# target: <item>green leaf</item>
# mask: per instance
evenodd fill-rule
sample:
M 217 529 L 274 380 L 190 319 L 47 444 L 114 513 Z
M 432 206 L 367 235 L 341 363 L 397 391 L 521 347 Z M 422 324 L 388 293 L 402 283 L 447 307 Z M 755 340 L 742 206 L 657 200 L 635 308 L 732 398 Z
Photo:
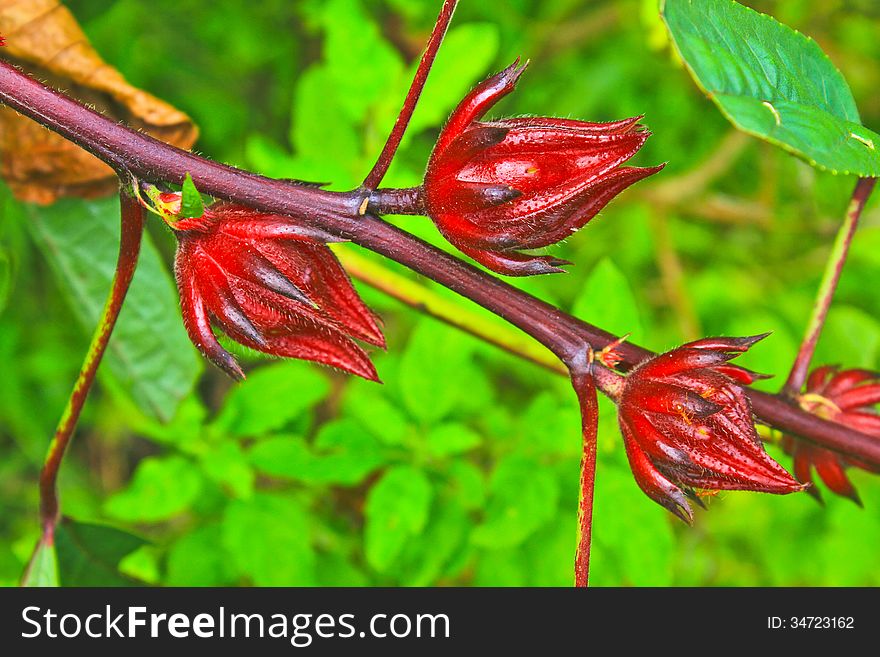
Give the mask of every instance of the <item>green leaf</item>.
M 65 518 L 58 526 L 55 539 L 60 583 L 66 587 L 89 586 L 130 586 L 140 584 L 137 580 L 122 575 L 119 571 L 120 562 L 128 555 L 147 544 L 144 539 L 110 526 L 82 523 Z
M 389 80 L 393 81 L 400 77 L 403 67 L 400 56 L 392 46 L 383 38 L 379 29 L 367 14 L 359 0 L 330 0 L 324 4 L 324 22 L 326 34 L 324 45 L 325 61 L 342 106 L 353 121 L 361 122 L 372 105 L 384 97 L 388 91 Z
M 20 584 L 24 587 L 59 587 L 59 582 L 57 556 L 55 546 L 45 543 L 41 540 L 38 544 Z
M 672 583 L 674 538 L 671 523 L 677 521 L 666 511 L 647 497 L 638 487 L 623 456 L 619 450 L 613 459 L 601 459 L 597 469 L 591 554 L 590 584 L 608 586 L 634 585 L 639 586 L 668 586 Z
M 168 554 L 166 584 L 170 586 L 217 586 L 232 583 L 234 576 L 225 552 L 220 548 L 223 544 L 220 524 L 211 524 L 199 528 L 183 536 L 173 544 Z
M 211 479 L 218 483 L 227 487 L 237 497 L 246 498 L 250 497 L 253 491 L 255 475 L 248 463 L 246 457 L 241 448 L 235 441 L 225 441 L 201 456 L 200 461 L 203 472 Z
M 556 479 L 550 471 L 534 460 L 514 454 L 503 459 L 496 467 L 490 483 L 491 496 L 486 512 L 486 520 L 472 532 L 472 541 L 479 546 L 495 548 L 513 547 L 521 543 L 554 516 L 559 496 L 559 487 Z
M 661 12 L 675 46 L 698 85 L 737 128 L 781 147 L 817 167 L 831 172 L 876 177 L 880 174 L 880 135 L 862 126 L 852 93 L 842 75 L 814 41 L 773 19 L 730 0 L 664 0 Z
M 556 519 L 535 533 L 524 545 L 524 553 L 529 563 L 529 586 L 555 586 L 562 587 L 571 586 L 573 581 L 573 567 L 577 541 L 576 524 L 577 516 L 571 509 L 565 509 L 557 515 Z
M 345 419 L 324 424 L 316 437 L 311 449 L 301 437 L 279 436 L 265 439 L 255 444 L 249 452 L 250 463 L 262 473 L 314 484 L 338 484 L 348 486 L 357 485 L 386 461 L 385 451 L 375 438 L 354 421 Z
M 452 497 L 468 510 L 480 509 L 485 504 L 487 483 L 482 470 L 468 460 L 458 459 L 450 462 L 445 473 L 447 477 L 447 485 Z
M 140 408 L 151 416 L 166 422 L 173 416 L 180 401 L 189 394 L 201 369 L 201 361 L 186 334 L 181 320 L 176 289 L 149 235 L 145 234 L 138 266 L 106 355 L 106 362 L 111 373 L 130 392 Z M 114 272 L 119 242 L 119 201 L 111 198 L 88 201 L 64 199 L 46 207 L 27 206 L 31 233 L 50 264 L 60 287 L 66 296 L 78 321 L 90 334 L 98 323 Z
M 299 79 L 294 97 L 290 140 L 296 156 L 290 164 L 291 172 L 298 171 L 307 172 L 310 179 L 332 183 L 337 187 L 347 187 L 358 183 L 363 175 L 363 161 L 362 141 L 355 128 L 354 124 L 342 106 L 341 90 L 337 89 L 333 77 L 325 66 L 313 66 L 304 72 Z
M 406 586 L 427 586 L 433 584 L 446 565 L 464 544 L 466 540 L 470 523 L 465 508 L 455 501 L 446 500 L 437 505 L 429 521 L 423 531 L 405 547 L 402 558 L 403 566 L 402 584 Z
M 604 257 L 593 269 L 573 305 L 572 312 L 575 316 L 595 324 L 616 335 L 632 334 L 631 338 L 635 343 L 642 340 L 642 332 L 638 306 L 626 276 L 621 272 L 610 258 Z
M 478 434 L 463 424 L 457 423 L 446 423 L 432 428 L 425 437 L 427 450 L 430 455 L 440 458 L 466 452 L 480 445 L 482 440 Z
M 402 358 L 398 375 L 400 388 L 404 403 L 412 416 L 426 424 L 433 425 L 439 420 L 453 413 L 464 404 L 467 396 L 473 394 L 472 388 L 467 385 L 475 369 L 471 361 L 472 339 L 453 329 L 432 320 L 421 320 L 412 335 Z
M 325 397 L 331 391 L 326 377 L 310 364 L 294 361 L 284 361 L 262 367 L 249 374 L 247 380 L 231 390 L 213 427 L 237 436 L 258 436 L 280 428 L 303 413 Z
M 388 571 L 408 541 L 423 529 L 427 520 L 432 496 L 432 487 L 424 473 L 410 466 L 398 466 L 388 470 L 370 490 L 367 497 L 365 511 L 365 550 L 367 563 L 379 572 Z
M 194 463 L 182 457 L 173 456 L 166 458 L 149 457 L 143 460 L 138 466 L 132 480 L 126 488 L 110 497 L 105 503 L 104 508 L 106 513 L 115 518 L 135 522 L 156 522 L 165 520 L 186 511 L 197 498 L 202 489 L 203 482 L 202 477 Z
M 355 419 L 375 436 L 378 440 L 387 445 L 402 445 L 405 441 L 410 430 L 410 424 L 403 412 L 389 400 L 383 388 L 377 387 L 374 383 L 360 379 L 352 379 L 346 386 L 343 410 L 344 415 Z
M 204 206 L 202 198 L 193 181 L 191 176 L 187 171 L 182 187 L 180 218 L 196 218 L 201 217 L 204 213 Z
M 2 245 L 0 245 L 0 315 L 7 305 L 9 294 L 11 288 L 12 270 L 10 259 Z
M 258 586 L 309 586 L 315 584 L 315 556 L 310 544 L 309 516 L 297 501 L 291 498 L 270 494 L 258 494 L 248 501 L 235 501 L 228 506 L 223 518 L 222 535 L 223 544 L 241 574 L 249 578 Z
M 528 572 L 529 566 L 522 551 L 518 549 L 501 549 L 482 554 L 477 565 L 474 584 L 481 587 L 491 586 L 498 587 L 522 587 L 528 585 Z
M 316 564 L 316 586 L 327 587 L 367 587 L 370 583 L 365 573 L 341 554 L 333 553 L 318 553 Z

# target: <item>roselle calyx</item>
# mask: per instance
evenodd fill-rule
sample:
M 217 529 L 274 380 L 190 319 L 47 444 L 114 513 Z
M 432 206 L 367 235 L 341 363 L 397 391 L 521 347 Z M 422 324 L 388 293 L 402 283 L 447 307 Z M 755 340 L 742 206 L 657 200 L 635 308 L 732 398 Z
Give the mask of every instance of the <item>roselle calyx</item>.
M 880 440 L 880 417 L 873 408 L 880 402 L 880 373 L 862 369 L 841 369 L 827 365 L 816 368 L 807 378 L 804 391 L 797 399 L 803 409 L 827 420 L 837 422 Z M 845 471 L 846 467 L 851 466 L 877 472 L 875 467 L 810 443 L 790 434 L 784 434 L 781 442 L 783 449 L 793 457 L 793 471 L 796 478 L 803 483 L 813 484 L 811 470 L 815 470 L 821 480 L 833 493 L 850 499 L 861 507 L 860 497 Z M 821 502 L 821 496 L 817 488 L 811 485 L 808 492 Z
M 645 168 L 619 166 L 637 153 L 650 134 L 637 123 L 641 116 L 608 123 L 593 123 L 559 118 L 523 117 L 482 122 L 478 120 L 499 100 L 512 91 L 524 69 L 517 62 L 476 86 L 460 103 L 441 132 L 428 164 L 424 182 L 424 199 L 427 213 L 450 243 L 491 270 L 513 276 L 559 272 L 566 262 L 550 256 L 530 255 L 519 251 L 546 247 L 565 239 L 592 219 L 612 198 L 630 185 L 663 169 L 663 165 Z
M 692 522 L 693 515 L 688 498 L 702 505 L 698 491 L 741 490 L 782 494 L 799 491 L 805 488 L 766 453 L 756 431 L 749 402 L 741 386 L 755 381 L 760 375 L 727 362 L 765 336 L 741 338 L 708 338 L 689 343 L 643 362 L 626 376 L 618 400 L 618 417 L 628 458 L 638 485 L 652 499 L 686 522 Z
M 221 346 L 213 330 L 213 324 L 238 343 L 270 355 L 315 361 L 375 381 L 378 375 L 366 351 L 355 340 L 384 348 L 385 342 L 376 317 L 359 297 L 346 273 L 326 243 L 334 237 L 288 217 L 261 213 L 237 204 L 218 202 L 208 206 L 200 217 L 182 219 L 174 214 L 180 211 L 180 195 L 175 193 L 151 194 L 154 208 L 172 229 L 178 241 L 175 270 L 184 324 L 191 340 L 204 355 L 233 378 L 245 377 L 234 357 Z

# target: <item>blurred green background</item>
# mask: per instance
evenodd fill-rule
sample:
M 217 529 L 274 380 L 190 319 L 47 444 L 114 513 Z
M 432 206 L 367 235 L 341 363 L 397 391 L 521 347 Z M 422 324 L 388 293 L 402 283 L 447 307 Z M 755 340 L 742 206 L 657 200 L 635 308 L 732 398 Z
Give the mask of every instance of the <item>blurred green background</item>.
M 577 407 L 567 381 L 440 324 L 361 284 L 358 289 L 386 321 L 389 353 L 375 353 L 382 387 L 299 362 L 250 362 L 248 382 L 235 386 L 199 359 L 182 332 L 169 267 L 174 239 L 155 220 L 136 284 L 61 476 L 63 510 L 77 520 L 110 524 L 141 536 L 105 558 L 134 580 L 170 585 L 568 585 L 572 582 L 580 443 Z M 488 3 L 463 0 L 387 186 L 417 185 L 440 123 L 472 84 L 521 56 L 532 61 L 516 92 L 503 101 L 494 115 L 543 114 L 605 121 L 640 114 L 654 133 L 635 163 L 670 162 L 661 174 L 627 191 L 587 227 L 553 252 L 576 263 L 568 274 L 513 283 L 610 331 L 633 333 L 633 341 L 659 351 L 701 335 L 773 332 L 742 363 L 777 376 L 763 387 L 779 387 L 795 352 L 829 248 L 855 180 L 821 173 L 767 145 L 735 134 L 673 58 L 653 1 L 519 0 Z M 331 181 L 333 190 L 355 187 L 372 164 L 391 125 L 439 5 L 435 2 L 173 0 L 96 2 L 67 2 L 100 53 L 131 81 L 192 115 L 203 131 L 196 149 L 207 156 L 274 176 Z M 591 580 L 595 585 L 880 585 L 880 479 L 850 471 L 866 508 L 824 492 L 824 508 L 806 495 L 719 494 L 688 528 L 641 494 L 628 469 L 611 406 L 602 408 Z M 116 201 L 65 201 L 46 209 L 20 205 L 2 188 L 0 227 L 0 583 L 14 586 L 37 538 L 37 476 L 44 452 L 75 376 L 112 274 L 118 218 Z M 755 0 L 746 3 L 815 38 L 849 80 L 867 127 L 880 128 L 880 11 L 873 1 Z M 870 203 L 817 354 L 818 362 L 879 367 L 880 206 Z M 409 217 L 396 222 L 443 247 L 427 219 Z M 421 281 L 464 311 L 481 313 L 449 292 Z M 97 583 L 95 568 L 87 568 L 65 583 Z M 787 467 L 791 460 L 772 444 L 768 450 Z M 411 276 L 395 264 L 374 260 L 392 271 Z

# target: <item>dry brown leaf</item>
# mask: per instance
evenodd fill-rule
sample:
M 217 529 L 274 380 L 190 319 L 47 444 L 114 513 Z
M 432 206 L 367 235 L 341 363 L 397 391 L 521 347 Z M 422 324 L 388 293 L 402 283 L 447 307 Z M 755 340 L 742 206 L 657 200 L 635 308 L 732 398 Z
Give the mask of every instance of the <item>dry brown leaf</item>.
M 180 148 L 189 149 L 198 137 L 197 127 L 187 115 L 149 94 L 128 84 L 119 72 L 104 62 L 90 44 L 72 14 L 58 0 L 0 0 L 0 33 L 5 37 L 6 45 L 0 52 L 1 57 L 19 66 L 39 79 L 92 106 L 106 115 Z M 47 204 L 63 196 L 95 197 L 109 193 L 116 189 L 116 177 L 112 169 L 90 154 L 3 105 L 0 112 L 0 172 L 18 199 Z

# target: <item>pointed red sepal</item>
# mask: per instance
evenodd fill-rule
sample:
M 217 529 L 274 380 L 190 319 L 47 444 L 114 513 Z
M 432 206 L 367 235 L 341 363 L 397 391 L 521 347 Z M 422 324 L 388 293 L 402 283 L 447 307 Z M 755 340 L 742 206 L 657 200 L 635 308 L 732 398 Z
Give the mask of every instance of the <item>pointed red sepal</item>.
M 832 365 L 824 365 L 813 370 L 807 378 L 804 393 L 798 398 L 803 409 L 825 419 L 836 422 L 880 440 L 880 417 L 873 408 L 880 402 L 880 373 L 860 368 L 842 370 Z M 795 473 L 798 480 L 804 482 L 812 482 L 811 470 L 815 469 L 821 480 L 833 493 L 850 499 L 858 505 L 862 505 L 859 495 L 846 474 L 846 467 L 856 467 L 872 472 L 880 472 L 877 467 L 807 442 L 794 435 L 784 435 L 782 442 L 783 449 L 793 457 Z M 814 496 L 820 499 L 816 490 Z
M 385 342 L 378 319 L 359 297 L 346 273 L 335 256 L 321 239 L 323 234 L 290 218 L 256 213 L 241 206 L 217 202 L 206 209 L 197 222 L 186 219 L 168 222 L 178 239 L 175 267 L 183 317 L 189 336 L 203 354 L 235 379 L 245 376 L 236 361 L 219 343 L 211 326 L 212 322 L 233 339 L 251 348 L 271 355 L 311 360 L 372 380 L 379 380 L 367 354 L 353 339 L 384 348 Z
M 741 381 L 752 378 L 751 373 L 727 362 L 765 336 L 744 338 L 710 338 L 696 341 L 650 359 L 633 369 L 626 378 L 618 403 L 619 422 L 626 442 L 629 460 L 639 486 L 653 499 L 687 522 L 693 517 L 686 499 L 697 494 L 693 490 L 743 490 L 781 494 L 796 492 L 806 488 L 767 454 L 757 434 L 748 400 L 740 385 Z
M 560 272 L 552 258 L 525 254 L 524 250 L 543 248 L 563 240 L 585 225 L 623 189 L 659 171 L 663 166 L 643 168 L 620 166 L 638 152 L 650 134 L 637 124 L 641 116 L 608 123 L 592 123 L 565 119 L 526 117 L 480 122 L 481 116 L 514 87 L 523 70 L 515 64 L 478 85 L 461 101 L 442 131 L 430 159 L 424 181 L 426 211 L 449 242 L 495 272 L 515 276 Z

